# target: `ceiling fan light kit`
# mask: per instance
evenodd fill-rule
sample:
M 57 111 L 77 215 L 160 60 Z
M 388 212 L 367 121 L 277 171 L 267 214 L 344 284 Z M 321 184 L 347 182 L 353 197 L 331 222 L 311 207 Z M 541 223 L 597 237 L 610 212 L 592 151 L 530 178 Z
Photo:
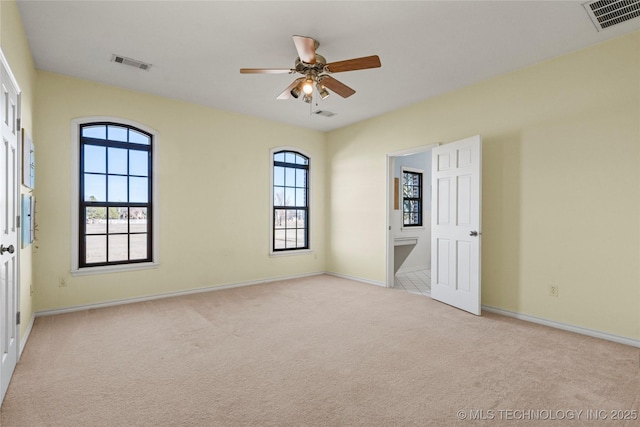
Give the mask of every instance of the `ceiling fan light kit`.
M 317 54 L 316 50 L 319 46 L 319 42 L 310 37 L 293 35 L 293 39 L 298 55 L 293 69 L 240 68 L 240 74 L 277 74 L 286 73 L 291 74 L 298 73 L 304 75 L 290 84 L 283 92 L 278 95 L 277 99 L 299 98 L 302 93 L 304 103 L 312 103 L 314 85 L 321 99 L 327 99 L 330 90 L 345 98 L 355 94 L 354 90 L 329 75 L 333 73 L 360 70 L 381 67 L 381 62 L 377 55 L 328 63 L 322 55 Z
M 327 98 L 330 94 L 326 88 L 326 87 L 318 83 L 316 86 L 317 89 L 320 96 L 323 100 Z

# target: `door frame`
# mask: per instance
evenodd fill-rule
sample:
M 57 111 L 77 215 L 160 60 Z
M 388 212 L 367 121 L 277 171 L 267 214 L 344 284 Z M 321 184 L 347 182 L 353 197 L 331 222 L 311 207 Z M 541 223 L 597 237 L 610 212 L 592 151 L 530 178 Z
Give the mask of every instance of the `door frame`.
M 385 287 L 390 288 L 394 287 L 395 278 L 394 259 L 395 261 L 394 250 L 394 239 L 392 225 L 394 206 L 394 181 L 395 157 L 402 157 L 430 151 L 442 143 L 435 143 L 387 153 L 386 170 L 387 181 L 386 188 L 386 272 Z
M 22 189 L 22 153 L 23 149 L 22 144 L 22 123 L 21 114 L 22 92 L 8 61 L 1 47 L 0 48 L 0 63 L 6 72 L 11 83 L 16 90 L 17 97 L 16 104 L 16 130 L 17 134 L 16 149 L 16 164 L 14 172 L 14 194 L 17 199 L 15 202 L 18 209 L 17 215 L 20 220 L 16 234 L 16 268 L 14 280 L 14 288 L 15 310 L 16 314 L 20 312 L 21 302 L 21 271 L 22 227 L 23 227 L 21 211 L 22 207 L 21 201 Z M 13 319 L 12 325 L 16 339 L 15 352 L 16 350 L 16 364 L 18 363 L 21 353 L 21 349 L 22 345 L 20 333 L 20 326 L 17 322 L 17 319 Z M 3 394 L 0 399 L 0 405 L 2 403 L 4 396 Z

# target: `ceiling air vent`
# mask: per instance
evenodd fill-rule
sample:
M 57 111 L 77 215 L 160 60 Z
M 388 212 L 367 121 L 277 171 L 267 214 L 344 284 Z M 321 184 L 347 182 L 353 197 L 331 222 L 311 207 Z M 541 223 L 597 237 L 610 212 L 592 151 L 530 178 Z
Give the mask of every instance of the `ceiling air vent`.
M 329 111 L 321 110 L 316 110 L 318 111 L 314 111 L 313 114 L 322 116 L 327 117 L 331 117 L 337 114 Z
M 640 0 L 599 0 L 590 2 L 583 4 L 588 14 L 595 25 L 598 31 L 640 16 Z
M 118 63 L 136 68 L 147 71 L 151 68 L 151 64 L 145 63 L 141 61 L 114 54 L 112 56 L 112 61 Z

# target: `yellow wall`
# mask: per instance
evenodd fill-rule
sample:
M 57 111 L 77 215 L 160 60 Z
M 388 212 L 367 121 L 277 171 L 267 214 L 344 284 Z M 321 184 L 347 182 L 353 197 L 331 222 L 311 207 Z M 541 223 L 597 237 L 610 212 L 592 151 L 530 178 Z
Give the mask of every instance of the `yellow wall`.
M 21 110 L 22 127 L 26 130 L 29 135 L 33 135 L 35 83 L 36 73 L 27 40 L 24 31 L 16 2 L 2 0 L 0 4 L 0 46 L 22 91 Z M 31 245 L 20 251 L 20 271 L 21 279 L 20 299 L 21 325 L 20 332 L 21 338 L 23 338 L 34 312 L 31 291 L 32 283 L 32 252 L 36 246 Z M 29 189 L 21 186 L 21 193 L 28 193 Z
M 45 72 L 37 72 L 37 121 L 35 129 L 37 176 L 39 248 L 34 258 L 37 310 L 44 310 L 221 285 L 325 271 L 324 216 L 325 192 L 325 147 L 322 133 L 248 117 Z M 159 132 L 159 172 L 160 267 L 156 269 L 85 276 L 70 276 L 71 256 L 71 119 L 87 116 L 114 116 L 132 120 Z M 311 155 L 311 241 L 313 252 L 291 256 L 269 257 L 269 199 L 270 149 L 279 146 L 294 146 Z M 64 279 L 66 286 L 59 287 L 60 278 Z
M 483 216 L 482 303 L 489 306 L 637 339 L 640 333 L 640 35 L 638 32 L 478 84 L 328 134 L 327 169 L 328 270 L 383 283 L 385 279 L 386 154 L 407 148 L 456 140 L 479 133 L 483 138 Z M 559 298 L 549 297 L 548 285 L 559 284 Z
M 635 33 L 478 84 L 327 134 L 301 129 L 44 72 L 38 72 L 33 133 L 36 146 L 39 247 L 33 258 L 37 310 L 49 309 L 328 270 L 380 283 L 385 282 L 386 154 L 411 147 L 451 141 L 479 133 L 483 138 L 483 304 L 490 306 L 640 340 L 640 56 L 640 33 Z M 76 277 L 70 277 L 70 120 L 91 115 L 120 116 L 160 131 L 160 268 L 151 270 Z M 296 145 L 313 156 L 313 254 L 273 258 L 268 257 L 269 201 L 269 148 L 284 145 Z M 24 103 L 25 125 L 31 127 L 34 77 L 21 43 L 6 39 L 17 13 L 14 3 L 1 2 L 0 15 L 2 46 L 30 100 Z M 548 296 L 549 284 L 559 285 L 560 297 Z M 30 258 L 23 254 L 23 270 L 30 271 Z M 66 287 L 58 287 L 60 277 L 65 279 Z M 30 299 L 23 296 L 23 310 Z

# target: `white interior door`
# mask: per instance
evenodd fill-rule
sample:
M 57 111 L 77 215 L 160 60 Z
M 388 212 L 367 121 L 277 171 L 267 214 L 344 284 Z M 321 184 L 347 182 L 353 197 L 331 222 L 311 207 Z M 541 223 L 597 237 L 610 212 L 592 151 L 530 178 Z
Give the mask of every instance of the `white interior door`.
M 17 305 L 18 253 L 18 229 L 17 218 L 19 213 L 18 204 L 18 139 L 20 132 L 18 125 L 18 90 L 3 60 L 0 78 L 1 88 L 0 124 L 1 132 L 0 159 L 0 376 L 1 390 L 0 403 L 4 397 L 17 362 L 18 348 Z
M 432 252 L 431 297 L 440 301 L 477 315 L 481 313 L 481 280 L 480 275 L 481 261 L 481 137 L 478 135 L 434 148 L 432 152 Z

